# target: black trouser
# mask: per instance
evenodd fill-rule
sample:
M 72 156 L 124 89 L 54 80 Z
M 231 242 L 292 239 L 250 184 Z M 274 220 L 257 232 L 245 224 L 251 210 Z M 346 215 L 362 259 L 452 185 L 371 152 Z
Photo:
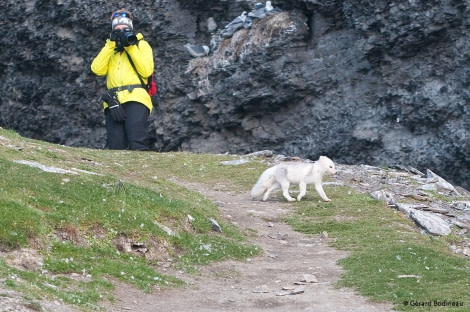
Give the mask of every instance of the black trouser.
M 127 102 L 122 105 L 126 114 L 126 119 L 122 122 L 115 122 L 107 110 L 105 112 L 106 116 L 107 146 L 109 149 L 118 150 L 125 149 L 146 151 L 150 149 L 147 144 L 148 136 L 147 125 L 149 114 L 149 109 L 144 105 L 138 102 Z

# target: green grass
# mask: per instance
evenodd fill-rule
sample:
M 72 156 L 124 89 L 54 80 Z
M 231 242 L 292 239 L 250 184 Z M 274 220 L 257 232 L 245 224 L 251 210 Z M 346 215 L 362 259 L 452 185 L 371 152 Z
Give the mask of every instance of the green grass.
M 365 194 L 353 192 L 344 187 L 328 187 L 326 192 L 333 201 L 326 203 L 314 203 L 307 201 L 296 203 L 298 207 L 295 214 L 286 221 L 296 230 L 305 233 L 316 234 L 326 231 L 331 239 L 333 247 L 351 252 L 347 258 L 342 259 L 338 262 L 346 271 L 337 285 L 356 288 L 363 295 L 374 301 L 394 303 L 397 310 L 411 311 L 467 311 L 470 305 L 470 262 L 468 258 L 451 254 L 448 244 L 458 237 L 434 237 L 421 234 L 414 224 L 402 214 Z M 464 307 L 434 306 L 434 301 L 463 303 Z M 431 307 L 427 306 L 422 307 L 409 304 L 419 302 L 427 303 L 431 300 Z
M 169 153 L 165 154 L 118 151 L 105 151 L 64 147 L 23 138 L 10 131 L 0 130 L 0 169 L 3 177 L 0 181 L 0 252 L 27 249 L 37 249 L 42 261 L 36 272 L 11 267 L 6 261 L 0 261 L 0 280 L 3 286 L 33 294 L 30 304 L 35 305 L 35 298 L 58 298 L 67 303 L 76 304 L 84 309 L 89 306 L 95 306 L 104 298 L 112 300 L 111 291 L 113 278 L 150 292 L 153 287 L 173 287 L 183 284 L 176 277 L 160 274 L 159 263 L 170 261 L 175 268 L 197 273 L 197 267 L 215 261 L 230 259 L 243 259 L 259 254 L 260 250 L 248 242 L 245 237 L 238 229 L 221 218 L 217 206 L 202 195 L 174 183 L 170 179 L 194 183 L 220 183 L 220 175 L 216 171 L 221 168 L 220 161 L 230 159 L 230 156 L 194 155 L 183 153 Z M 116 241 L 119 237 L 129 242 L 143 244 L 155 252 L 142 255 L 118 250 Z M 40 169 L 17 163 L 20 160 L 34 161 L 43 165 L 72 170 L 77 169 L 95 173 L 65 174 L 46 172 Z M 209 218 L 215 218 L 222 228 L 222 234 L 212 230 Z M 194 220 L 189 224 L 188 215 L 193 216 Z M 81 276 L 77 281 L 70 275 Z M 229 168 L 227 174 L 233 174 Z
M 267 165 L 257 157 L 244 165 L 224 166 L 221 161 L 236 159 L 240 156 L 181 153 L 161 153 L 99 150 L 65 147 L 24 138 L 11 131 L 0 130 L 0 252 L 35 250 L 43 262 L 31 270 L 12 265 L 10 252 L 0 259 L 0 287 L 13 289 L 24 293 L 24 299 L 31 308 L 40 311 L 39 299 L 62 300 L 85 310 L 91 310 L 103 300 L 112 300 L 113 281 L 118 280 L 148 292 L 155 287 L 179 287 L 183 281 L 162 273 L 161 264 L 170 262 L 174 268 L 196 274 L 200 266 L 227 259 L 243 260 L 258 255 L 262 250 L 248 242 L 249 231 L 243 232 L 220 217 L 218 207 L 202 195 L 188 189 L 184 185 L 202 183 L 215 189 L 247 192 Z M 326 186 L 326 192 L 333 202 L 319 202 L 316 192 L 311 188 L 304 201 L 289 204 L 295 212 L 286 220 L 296 231 L 315 235 L 327 230 L 333 247 L 349 251 L 349 256 L 338 262 L 346 271 L 336 287 L 352 287 L 372 301 L 393 303 L 398 311 L 467 311 L 470 304 L 470 260 L 449 252 L 448 244 L 460 240 L 457 236 L 433 237 L 422 234 L 412 221 L 366 194 L 359 194 L 345 187 Z M 64 169 L 77 169 L 94 173 L 67 174 L 49 173 L 14 161 L 27 160 Z M 152 252 L 141 255 L 120 250 L 118 239 L 147 246 Z M 464 302 L 464 307 L 436 307 L 433 302 Z M 208 218 L 216 218 L 223 230 L 221 234 L 212 230 Z M 434 306 L 415 306 L 412 302 L 430 303 Z M 188 222 L 188 214 L 194 218 L 194 222 Z

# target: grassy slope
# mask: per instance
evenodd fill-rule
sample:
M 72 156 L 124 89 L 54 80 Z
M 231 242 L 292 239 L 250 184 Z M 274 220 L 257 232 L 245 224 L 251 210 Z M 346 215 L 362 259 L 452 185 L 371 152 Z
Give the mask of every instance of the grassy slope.
M 219 162 L 237 158 L 236 156 L 94 150 L 65 147 L 23 138 L 10 131 L 0 130 L 0 250 L 24 248 L 35 248 L 43 258 L 43 264 L 35 271 L 18 270 L 0 259 L 0 279 L 2 286 L 23 290 L 31 302 L 43 297 L 60 298 L 69 303 L 78 304 L 86 310 L 87 304 L 97 304 L 101 298 L 108 297 L 112 288 L 110 280 L 114 278 L 148 291 L 153 287 L 175 286 L 181 283 L 176 278 L 158 274 L 158 262 L 171 258 L 174 266 L 189 271 L 195 271 L 199 265 L 230 258 L 244 259 L 260 252 L 256 247 L 248 243 L 238 229 L 220 220 L 217 207 L 199 194 L 190 191 L 170 181 L 201 182 L 223 188 L 247 190 L 266 166 L 259 158 L 240 166 L 222 166 Z M 339 285 L 352 286 L 373 300 L 394 302 L 399 310 L 442 310 L 437 307 L 404 306 L 403 302 L 451 301 L 464 303 L 464 307 L 444 307 L 445 311 L 466 311 L 470 305 L 469 284 L 469 259 L 451 255 L 445 246 L 446 240 L 458 239 L 454 237 L 436 239 L 420 234 L 412 223 L 398 213 L 365 195 L 357 194 L 343 187 L 327 189 L 334 202 L 320 204 L 307 201 L 296 203 L 298 213 L 287 221 L 298 231 L 317 234 L 325 230 L 334 239 L 334 247 L 351 251 L 351 256 L 339 262 L 348 271 Z M 133 242 L 142 243 L 156 251 L 144 257 L 117 251 L 114 241 L 119 236 Z M 55 167 L 96 173 L 65 174 L 49 173 L 36 168 L 16 163 L 20 159 Z M 224 230 L 221 234 L 212 231 L 208 218 L 216 219 Z M 179 235 L 171 235 L 156 223 L 164 225 Z M 70 273 L 78 273 L 82 278 L 71 279 Z M 188 214 L 196 220 L 188 222 Z
M 45 261 L 35 272 L 20 271 L 7 265 L 6 261 L 0 260 L 0 277 L 5 286 L 26 290 L 35 298 L 58 296 L 68 303 L 95 303 L 112 288 L 109 278 L 116 278 L 147 291 L 154 286 L 177 285 L 181 282 L 170 276 L 164 276 L 158 273 L 158 262 L 171 259 L 174 266 L 193 272 L 200 265 L 229 258 L 243 259 L 259 253 L 258 248 L 248 243 L 238 229 L 220 219 L 217 206 L 200 195 L 169 181 L 174 178 L 185 181 L 213 183 L 237 176 L 233 173 L 241 168 L 225 167 L 222 173 L 220 161 L 231 159 L 231 156 L 195 155 L 180 153 L 168 153 L 164 154 L 121 151 L 105 151 L 65 147 L 26 139 L 8 131 L 0 130 L 0 169 L 2 176 L 0 183 L 0 252 L 23 248 L 37 248 Z M 147 258 L 116 250 L 114 240 L 119 237 L 137 243 L 142 243 L 154 251 L 147 254 Z M 47 166 L 80 172 L 80 174 L 61 174 L 48 172 L 16 162 L 25 160 Z M 213 231 L 208 218 L 216 219 L 222 228 L 222 234 Z M 89 278 L 75 282 L 68 277 L 68 273 L 76 273 Z M 240 185 L 245 177 L 237 177 L 236 185 Z M 189 224 L 188 215 L 193 216 L 194 220 Z M 178 235 L 169 235 L 168 228 Z

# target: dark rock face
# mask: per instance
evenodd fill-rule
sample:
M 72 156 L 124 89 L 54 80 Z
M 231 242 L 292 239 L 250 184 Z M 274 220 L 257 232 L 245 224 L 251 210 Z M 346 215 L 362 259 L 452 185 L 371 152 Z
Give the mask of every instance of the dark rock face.
M 135 0 L 128 6 L 126 2 L 92 0 L 26 1 L 3 0 L 4 14 L 0 65 L 1 77 L 0 126 L 14 129 L 24 136 L 72 146 L 105 148 L 104 120 L 99 99 L 104 87 L 104 79 L 94 76 L 90 70 L 91 62 L 101 48 L 110 31 L 110 13 L 118 7 L 128 7 L 135 15 L 134 28 L 144 35 L 154 49 L 159 94 L 154 99 L 155 109 L 149 125 L 153 148 L 158 151 L 181 150 L 197 152 L 218 152 L 243 153 L 266 149 L 279 153 L 316 159 L 325 154 L 338 163 L 381 165 L 404 164 L 423 170 L 429 168 L 448 180 L 470 188 L 470 110 L 469 106 L 470 62 L 470 4 L 464 0 L 348 1 L 282 0 L 272 2 L 284 12 L 254 21 L 251 29 L 241 29 L 230 38 L 220 42 L 216 50 L 207 57 L 192 58 L 183 46 L 187 43 L 209 44 L 211 37 L 206 20 L 212 16 L 220 29 L 241 13 L 252 9 L 255 1 L 198 0 L 152 1 Z

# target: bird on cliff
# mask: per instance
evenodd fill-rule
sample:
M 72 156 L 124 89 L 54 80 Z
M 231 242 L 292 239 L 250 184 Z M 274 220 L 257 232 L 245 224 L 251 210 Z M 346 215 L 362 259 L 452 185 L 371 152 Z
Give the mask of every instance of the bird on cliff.
M 262 18 L 266 17 L 266 13 L 267 11 L 265 5 L 261 4 L 263 3 L 257 2 L 259 3 L 256 3 L 253 9 L 248 15 L 250 17 L 258 18 Z
M 187 43 L 184 46 L 189 53 L 194 57 L 203 57 L 208 55 L 210 51 L 209 47 L 205 45 L 199 45 Z
M 273 15 L 281 12 L 283 11 L 279 8 L 277 8 L 273 7 L 271 1 L 266 1 L 265 10 L 266 8 L 266 14 L 269 15 Z
M 244 27 L 245 21 L 247 16 L 247 12 L 243 11 L 241 15 L 237 17 L 233 20 L 227 25 L 224 28 L 221 32 L 220 36 L 224 38 L 228 38 L 232 37 L 235 32 Z
M 261 2 L 256 3 L 254 8 L 249 14 L 248 12 L 248 17 L 258 18 L 262 19 L 268 15 L 273 15 L 278 13 L 282 11 L 282 10 L 278 8 L 274 8 L 271 1 L 266 1 L 266 3 L 264 6 Z

